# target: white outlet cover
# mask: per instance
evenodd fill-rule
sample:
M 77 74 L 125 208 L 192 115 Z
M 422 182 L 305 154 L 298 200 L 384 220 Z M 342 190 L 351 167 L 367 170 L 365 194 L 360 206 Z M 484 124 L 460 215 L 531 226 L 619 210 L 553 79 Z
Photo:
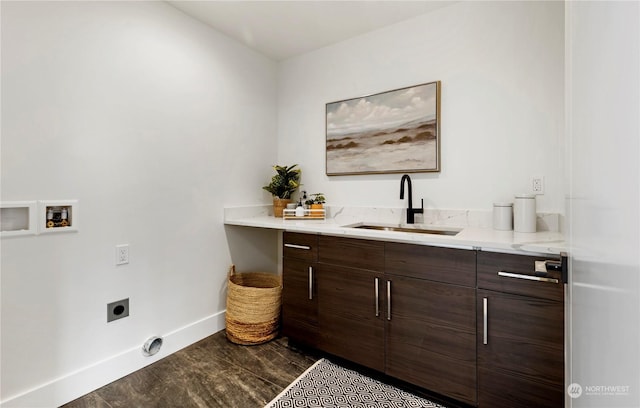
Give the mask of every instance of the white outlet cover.
M 544 176 L 532 176 L 530 182 L 530 189 L 532 194 L 539 195 L 544 195 Z
M 129 262 L 129 245 L 127 244 L 119 244 L 121 245 L 116 245 L 115 262 L 116 265 L 121 265 L 130 263 Z

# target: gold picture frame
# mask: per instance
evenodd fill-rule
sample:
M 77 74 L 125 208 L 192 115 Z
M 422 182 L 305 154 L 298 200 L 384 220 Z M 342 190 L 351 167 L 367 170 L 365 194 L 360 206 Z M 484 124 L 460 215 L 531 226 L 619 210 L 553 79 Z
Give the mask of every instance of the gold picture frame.
M 440 80 L 365 96 L 333 102 L 326 104 L 326 174 L 330 176 L 387 173 L 440 172 L 440 101 L 441 85 Z

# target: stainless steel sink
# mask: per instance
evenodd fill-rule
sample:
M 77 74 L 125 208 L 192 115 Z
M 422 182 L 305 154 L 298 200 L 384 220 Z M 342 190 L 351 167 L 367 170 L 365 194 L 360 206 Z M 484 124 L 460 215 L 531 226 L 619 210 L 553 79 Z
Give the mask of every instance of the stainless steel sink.
M 457 235 L 462 229 L 450 228 L 426 228 L 418 226 L 408 225 L 389 225 L 375 224 L 359 223 L 345 226 L 351 228 L 373 230 L 402 232 L 426 234 L 453 236 Z

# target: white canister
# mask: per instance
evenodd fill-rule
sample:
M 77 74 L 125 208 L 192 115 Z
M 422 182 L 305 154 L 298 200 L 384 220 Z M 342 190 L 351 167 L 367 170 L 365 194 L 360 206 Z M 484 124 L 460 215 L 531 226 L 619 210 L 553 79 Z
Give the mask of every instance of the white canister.
M 493 203 L 493 229 L 498 230 L 509 231 L 513 229 L 513 203 Z
M 522 194 L 517 196 L 516 194 L 514 208 L 514 232 L 522 232 L 531 233 L 536 232 L 536 196 L 529 194 Z

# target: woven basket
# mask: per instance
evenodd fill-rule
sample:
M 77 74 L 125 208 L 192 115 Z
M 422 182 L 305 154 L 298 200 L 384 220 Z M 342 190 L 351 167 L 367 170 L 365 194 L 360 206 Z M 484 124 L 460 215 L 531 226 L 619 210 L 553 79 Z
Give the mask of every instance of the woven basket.
M 236 273 L 234 264 L 229 271 L 226 313 L 226 335 L 229 341 L 243 345 L 255 345 L 264 343 L 271 340 L 277 336 L 280 320 L 282 281 L 281 276 L 269 273 L 256 272 Z

